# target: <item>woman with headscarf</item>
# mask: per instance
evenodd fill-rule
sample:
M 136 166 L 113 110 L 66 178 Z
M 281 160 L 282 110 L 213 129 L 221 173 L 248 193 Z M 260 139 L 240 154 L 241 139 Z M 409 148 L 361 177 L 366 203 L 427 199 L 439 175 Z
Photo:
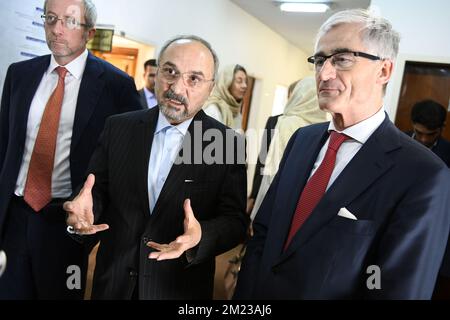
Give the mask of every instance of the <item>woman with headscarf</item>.
M 317 123 L 325 122 L 330 120 L 330 116 L 319 108 L 317 97 L 316 85 L 314 77 L 306 77 L 297 83 L 290 98 L 287 103 L 283 113 L 279 118 L 275 127 L 275 132 L 270 145 L 267 155 L 263 173 L 264 175 L 255 202 L 251 215 L 252 220 L 253 220 L 275 175 L 287 144 L 289 140 L 295 131 L 302 127 Z
M 211 95 L 205 104 L 204 111 L 210 116 L 228 126 L 234 129 L 240 129 L 242 120 L 241 110 L 242 100 L 247 89 L 247 71 L 241 66 L 237 64 L 225 67 L 219 77 L 219 78 Z

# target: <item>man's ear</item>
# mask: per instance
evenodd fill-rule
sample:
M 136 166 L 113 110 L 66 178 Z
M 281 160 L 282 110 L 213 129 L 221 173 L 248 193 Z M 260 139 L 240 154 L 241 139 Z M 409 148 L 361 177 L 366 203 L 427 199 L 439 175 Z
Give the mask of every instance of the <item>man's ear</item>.
M 393 69 L 393 61 L 387 59 L 382 61 L 382 67 L 381 67 L 379 75 L 378 80 L 381 85 L 384 85 L 388 83 L 392 75 Z
M 92 28 L 88 30 L 88 34 L 87 41 L 89 41 L 93 39 L 95 35 L 96 31 L 96 29 L 94 28 Z

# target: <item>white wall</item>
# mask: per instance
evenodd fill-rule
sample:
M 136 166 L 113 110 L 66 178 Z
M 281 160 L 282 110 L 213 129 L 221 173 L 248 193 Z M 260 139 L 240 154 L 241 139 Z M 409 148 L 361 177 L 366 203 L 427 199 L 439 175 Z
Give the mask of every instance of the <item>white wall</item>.
M 200 36 L 209 41 L 217 53 L 222 66 L 238 63 L 244 66 L 250 75 L 258 79 L 255 85 L 248 128 L 263 128 L 267 119 L 271 114 L 275 90 L 277 85 L 286 86 L 303 76 L 313 74 L 307 65 L 305 53 L 290 43 L 256 19 L 228 0 L 127 0 L 94 0 L 98 11 L 98 23 L 115 25 L 116 32 L 124 31 L 129 38 L 155 46 L 157 54 L 167 40 L 179 34 L 194 34 Z M 256 163 L 259 142 L 249 144 L 248 159 L 250 163 Z M 253 176 L 254 166 L 249 164 L 249 190 Z
M 429 0 L 425 1 L 413 0 L 372 0 L 372 5 L 379 9 L 381 15 L 390 20 L 394 27 L 401 35 L 401 40 L 398 61 L 385 98 L 385 104 L 390 117 L 394 121 L 399 95 L 405 61 L 409 60 L 418 61 L 441 62 L 450 64 L 450 1 L 446 0 Z
M 260 92 L 255 92 L 253 105 L 252 112 L 249 125 L 260 127 L 264 126 L 265 120 L 270 114 L 276 85 L 281 84 L 286 86 L 300 77 L 311 73 L 306 63 L 306 54 L 228 0 L 129 0 L 125 2 L 121 0 L 94 0 L 98 11 L 98 23 L 109 24 L 114 24 L 116 31 L 124 31 L 127 37 L 155 46 L 157 53 L 167 39 L 179 34 L 195 34 L 204 38 L 211 43 L 218 54 L 222 66 L 229 64 L 238 63 L 246 67 L 249 74 L 260 80 Z

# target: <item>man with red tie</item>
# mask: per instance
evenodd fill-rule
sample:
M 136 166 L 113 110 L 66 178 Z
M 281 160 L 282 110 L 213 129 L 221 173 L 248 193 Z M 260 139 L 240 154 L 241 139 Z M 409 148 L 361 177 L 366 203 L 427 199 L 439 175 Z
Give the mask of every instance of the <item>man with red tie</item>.
M 254 236 L 249 242 L 238 280 L 234 299 L 427 299 L 431 297 L 446 245 L 449 229 L 450 179 L 447 167 L 433 154 L 395 128 L 383 109 L 383 99 L 386 86 L 391 76 L 399 44 L 399 36 L 388 21 L 365 10 L 358 9 L 339 12 L 329 18 L 319 30 L 314 55 L 307 60 L 315 66 L 319 106 L 332 114 L 333 120 L 329 123 L 314 125 L 298 130 L 290 140 L 276 176 L 253 222 Z
M 9 67 L 4 85 L 0 113 L 0 247 L 5 251 L 8 258 L 8 265 L 0 281 L 0 299 L 81 299 L 85 282 L 85 255 L 81 244 L 76 242 L 67 232 L 62 204 L 71 194 L 73 189 L 82 182 L 87 166 L 107 117 L 114 114 L 140 109 L 139 97 L 132 79 L 120 70 L 88 53 L 85 45 L 95 34 L 96 8 L 90 0 L 45 0 L 43 18 L 47 42 L 52 54 L 13 64 Z M 75 278 L 69 279 L 72 274 Z

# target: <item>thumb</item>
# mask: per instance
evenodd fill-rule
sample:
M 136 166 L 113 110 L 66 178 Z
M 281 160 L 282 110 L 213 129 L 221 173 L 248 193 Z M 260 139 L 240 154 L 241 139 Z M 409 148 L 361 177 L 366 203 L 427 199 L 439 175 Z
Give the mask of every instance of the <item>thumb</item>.
M 188 221 L 192 215 L 193 217 L 193 211 L 190 204 L 190 199 L 185 199 L 184 203 L 184 207 L 185 217 Z
M 91 193 L 91 191 L 95 183 L 95 175 L 93 174 L 89 174 L 84 184 L 83 188 L 83 192 L 87 192 Z

